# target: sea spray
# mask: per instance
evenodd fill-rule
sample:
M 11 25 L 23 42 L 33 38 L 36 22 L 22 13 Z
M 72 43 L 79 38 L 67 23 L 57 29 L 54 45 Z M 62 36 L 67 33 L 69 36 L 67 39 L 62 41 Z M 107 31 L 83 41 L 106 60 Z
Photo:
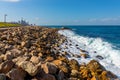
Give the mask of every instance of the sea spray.
M 74 59 L 73 58 L 79 61 L 80 65 L 82 63 L 88 63 L 89 61 L 94 59 L 98 61 L 108 70 L 112 72 L 118 76 L 119 78 L 120 76 L 120 63 L 119 65 L 120 57 L 120 50 L 117 50 L 112 47 L 113 45 L 107 42 L 100 38 L 93 38 L 81 36 L 74 33 L 73 31 L 69 30 L 61 30 L 57 32 L 60 33 L 62 35 L 66 36 L 67 40 L 67 41 L 63 43 L 60 47 L 62 48 L 62 52 L 63 51 L 74 54 L 81 54 L 80 51 L 80 49 L 87 51 L 90 56 L 89 58 L 83 58 L 69 57 L 70 59 Z M 96 56 L 100 56 L 102 59 L 96 57 Z M 68 47 L 65 50 L 64 46 Z M 77 48 L 76 46 L 77 44 Z

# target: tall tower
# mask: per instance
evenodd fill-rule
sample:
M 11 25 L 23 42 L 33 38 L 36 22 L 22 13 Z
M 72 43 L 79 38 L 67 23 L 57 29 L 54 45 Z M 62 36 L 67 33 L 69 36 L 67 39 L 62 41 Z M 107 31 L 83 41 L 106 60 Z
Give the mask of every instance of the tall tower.
M 6 24 L 6 19 L 7 15 L 6 13 L 4 16 L 4 21 Z

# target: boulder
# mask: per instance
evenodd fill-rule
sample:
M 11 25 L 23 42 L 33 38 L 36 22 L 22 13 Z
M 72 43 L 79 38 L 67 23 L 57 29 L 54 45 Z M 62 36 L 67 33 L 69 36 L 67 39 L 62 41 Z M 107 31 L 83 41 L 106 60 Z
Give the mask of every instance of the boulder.
M 61 69 L 58 74 L 58 80 L 64 80 L 64 78 L 65 76 L 63 71 Z
M 27 56 L 20 56 L 12 60 L 18 67 L 22 62 L 27 61 L 31 58 Z
M 13 80 L 24 80 L 25 76 L 26 76 L 26 72 L 21 69 L 17 69 L 13 68 L 11 71 L 10 70 L 8 74 L 7 74 L 10 79 Z
M 21 68 L 27 72 L 28 72 L 29 75 L 34 76 L 37 74 L 40 69 L 40 64 L 36 65 L 35 66 L 32 62 L 26 61 L 25 61 L 21 63 L 20 66 Z
M 37 64 L 41 61 L 40 60 L 37 56 L 32 56 L 30 60 L 32 62 L 36 64 Z
M 57 70 L 57 66 L 54 64 L 49 62 L 45 62 L 47 63 L 42 64 L 42 67 L 45 73 L 54 74 L 56 74 Z
M 95 60 L 91 60 L 87 65 L 87 66 L 90 70 L 92 72 L 96 73 L 98 70 L 99 73 L 106 70 L 100 63 Z
M 56 79 L 53 75 L 49 74 L 47 74 L 43 76 L 42 79 L 39 80 L 56 80 Z
M 7 60 L 9 61 L 6 61 L 1 64 L 0 65 L 0 73 L 6 73 L 10 71 L 14 65 L 14 64 L 11 60 Z
M 9 51 L 8 50 L 4 56 L 4 60 L 12 60 L 14 56 L 14 55 Z
M 77 60 L 73 59 L 72 58 L 69 62 L 70 68 L 74 70 L 78 70 L 79 68 L 79 64 Z
M 77 77 L 79 73 L 77 70 L 71 70 L 71 76 L 73 77 Z

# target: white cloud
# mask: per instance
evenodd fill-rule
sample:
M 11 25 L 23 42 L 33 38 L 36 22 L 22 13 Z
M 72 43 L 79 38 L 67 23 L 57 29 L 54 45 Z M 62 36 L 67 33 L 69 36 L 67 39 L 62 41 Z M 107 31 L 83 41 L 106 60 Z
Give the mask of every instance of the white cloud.
M 0 1 L 9 2 L 18 2 L 22 0 L 0 0 Z
M 95 19 L 89 19 L 89 22 L 96 22 L 98 20 L 94 18 Z
M 90 19 L 87 21 L 92 22 L 116 22 L 120 21 L 120 17 L 118 16 L 119 17 L 109 18 L 96 18 Z

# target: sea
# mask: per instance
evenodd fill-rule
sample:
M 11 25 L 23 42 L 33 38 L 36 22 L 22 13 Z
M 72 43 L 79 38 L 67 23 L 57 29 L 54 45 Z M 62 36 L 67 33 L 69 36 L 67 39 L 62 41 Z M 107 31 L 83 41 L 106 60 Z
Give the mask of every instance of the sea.
M 116 25 L 117 26 L 109 25 L 92 25 L 94 26 L 90 25 L 73 26 L 69 25 L 71 26 L 48 26 L 46 27 L 59 28 L 68 28 L 65 30 L 61 30 L 57 32 L 60 34 L 66 36 L 67 40 L 67 41 L 60 46 L 64 52 L 65 51 L 66 51 L 70 53 L 76 54 L 80 54 L 80 49 L 85 50 L 90 56 L 90 57 L 86 59 L 84 58 L 69 57 L 70 59 L 74 59 L 78 60 L 80 64 L 85 63 L 89 63 L 89 61 L 94 59 L 95 60 L 99 61 L 99 63 L 103 65 L 106 69 L 112 72 L 118 76 L 120 79 L 120 26 Z M 67 49 L 63 48 L 67 43 Z M 100 57 L 95 57 L 98 56 Z M 76 46 L 77 44 L 77 48 Z M 69 45 L 70 44 L 72 45 Z

